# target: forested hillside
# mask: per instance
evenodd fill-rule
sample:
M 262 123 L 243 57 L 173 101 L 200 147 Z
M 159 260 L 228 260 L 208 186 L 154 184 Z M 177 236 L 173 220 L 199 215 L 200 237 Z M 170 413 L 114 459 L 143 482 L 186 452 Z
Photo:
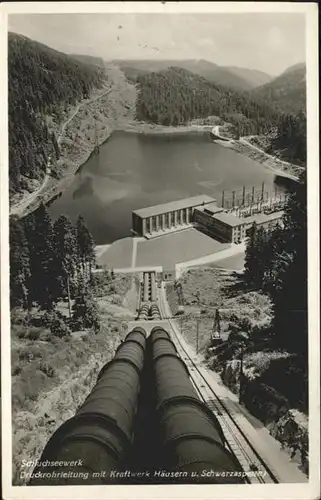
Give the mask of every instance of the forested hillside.
M 101 86 L 104 79 L 103 69 L 76 60 L 39 43 L 17 34 L 9 33 L 8 44 L 8 78 L 9 100 L 9 172 L 10 194 L 14 194 L 23 190 L 32 190 L 32 180 L 38 180 L 43 178 L 49 158 L 53 161 L 59 158 L 59 147 L 56 135 L 48 125 L 47 117 L 51 117 L 56 124 L 61 122 L 63 112 L 84 98 L 88 98 L 92 89 Z
M 258 145 L 264 149 L 269 153 L 276 151 L 284 158 L 294 163 L 305 165 L 306 161 L 306 69 L 305 64 L 301 63 L 289 68 L 278 77 L 272 81 L 248 93 L 250 97 L 273 107 L 283 116 L 276 130 L 272 131 L 265 137 L 257 137 Z
M 304 112 L 305 114 L 306 106 L 306 69 L 305 64 L 301 63 L 289 68 L 276 78 L 270 82 L 251 91 L 251 96 L 255 98 L 265 100 L 281 111 L 288 113 L 298 114 Z
M 79 54 L 69 54 L 72 58 L 77 60 L 83 63 L 89 64 L 100 67 L 100 68 L 104 68 L 104 61 L 101 57 L 87 56 L 89 55 Z
M 173 67 L 167 70 L 140 75 L 136 78 L 139 85 L 139 94 L 136 106 L 136 116 L 138 120 L 167 125 L 176 125 L 185 124 L 196 118 L 204 118 L 211 115 L 216 115 L 234 126 L 236 137 L 250 135 L 263 135 L 273 133 L 273 147 L 284 150 L 284 157 L 301 163 L 305 161 L 306 153 L 306 144 L 305 135 L 306 119 L 303 113 L 299 116 L 285 114 L 278 110 L 267 100 L 256 100 L 248 93 L 240 93 L 213 83 L 195 74 L 180 68 Z
M 77 294 L 83 297 L 89 286 L 92 278 L 92 270 L 95 266 L 94 242 L 91 235 L 84 222 L 83 218 L 79 216 L 75 228 L 68 218 L 62 215 L 53 224 L 43 203 L 35 212 L 22 219 L 10 217 L 10 301 L 12 309 L 16 307 L 30 310 L 35 304 L 44 310 L 53 311 L 57 303 L 63 299 L 67 299 L 71 310 L 71 299 L 77 300 Z M 86 314 L 82 320 L 86 319 Z
M 167 125 L 185 124 L 195 118 L 206 117 L 210 115 L 216 115 L 237 126 L 240 135 L 263 133 L 269 130 L 272 126 L 277 124 L 279 115 L 276 111 L 264 104 L 260 104 L 248 96 L 215 84 L 195 74 L 177 67 L 173 67 L 160 72 L 143 75 L 137 78 L 139 86 L 139 96 L 137 102 L 137 119 Z
M 270 295 L 274 306 L 274 333 L 276 342 L 282 347 L 291 352 L 295 352 L 304 357 L 307 364 L 308 329 L 307 318 L 307 196 L 306 173 L 303 172 L 290 197 L 285 209 L 283 220 L 284 227 L 278 226 L 272 231 L 268 231 L 261 227 L 257 228 L 254 223 L 247 244 L 244 276 L 250 286 L 260 290 Z

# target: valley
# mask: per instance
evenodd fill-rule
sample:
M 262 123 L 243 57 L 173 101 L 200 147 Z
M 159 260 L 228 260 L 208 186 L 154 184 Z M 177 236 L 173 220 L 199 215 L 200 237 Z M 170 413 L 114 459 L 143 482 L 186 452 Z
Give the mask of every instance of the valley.
M 127 80 L 126 76 L 129 66 L 119 63 L 102 63 L 105 76 L 104 86 L 99 90 L 95 90 L 91 93 L 90 98 L 82 101 L 74 107 L 69 106 L 65 113 L 62 124 L 50 118 L 49 122 L 52 132 L 56 134 L 59 150 L 59 159 L 50 163 L 50 156 L 46 173 L 42 181 L 35 181 L 31 193 L 25 190 L 21 191 L 10 197 L 11 205 L 10 211 L 12 215 L 22 216 L 34 210 L 42 202 L 46 203 L 63 191 L 70 185 L 76 172 L 91 157 L 96 144 L 103 144 L 114 131 L 121 131 L 148 134 L 165 134 L 197 132 L 208 134 L 216 123 L 223 125 L 222 129 L 233 129 L 233 115 L 229 115 L 220 111 L 222 105 L 214 109 L 214 116 L 199 118 L 192 118 L 183 124 L 175 123 L 171 124 L 167 122 L 159 123 L 137 117 L 137 106 L 139 106 L 139 84 Z M 252 146 L 251 136 L 245 136 L 237 138 L 229 132 L 229 136 L 235 139 L 228 145 L 237 152 L 266 165 L 282 175 L 292 175 L 296 176 L 299 170 L 296 166 L 258 150 L 257 146 Z M 225 121 L 232 118 L 232 124 Z M 236 125 L 237 129 L 241 132 L 240 125 Z M 188 67 L 198 67 L 189 64 Z
M 147 464 L 152 442 L 166 453 L 174 452 L 169 468 L 193 466 L 195 436 L 213 447 L 208 461 L 224 472 L 225 455 L 247 475 L 247 483 L 307 483 L 309 474 L 308 394 L 309 390 L 308 342 L 305 63 L 292 66 L 278 75 L 233 64 L 222 65 L 202 58 L 121 58 L 124 26 L 116 22 L 116 56 L 107 60 L 97 55 L 76 54 L 72 44 L 69 55 L 19 34 L 9 33 L 9 184 L 10 206 L 9 228 L 12 410 L 13 485 L 28 485 L 22 463 L 42 457 L 48 441 L 68 418 L 80 434 L 102 431 L 104 445 L 96 456 L 105 460 L 110 443 L 116 467 Z M 187 460 L 177 465 L 176 440 L 179 447 L 186 438 L 194 437 L 182 453 Z M 173 407 L 182 412 L 183 418 L 165 431 Z M 203 460 L 204 444 L 196 449 L 197 463 Z M 121 368 L 116 376 L 108 380 L 111 367 Z

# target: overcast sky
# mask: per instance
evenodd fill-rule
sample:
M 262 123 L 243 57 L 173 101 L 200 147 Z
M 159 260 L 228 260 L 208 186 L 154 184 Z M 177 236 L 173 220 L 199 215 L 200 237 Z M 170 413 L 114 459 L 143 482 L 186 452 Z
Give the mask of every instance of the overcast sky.
M 305 61 L 305 25 L 304 14 L 278 14 L 260 13 L 252 14 L 243 14 L 62 14 L 9 14 L 9 30 L 22 34 L 46 44 L 62 52 L 84 54 L 101 57 L 107 60 L 116 59 L 206 59 L 219 65 L 244 67 L 264 71 L 272 75 L 277 75 L 290 66 Z

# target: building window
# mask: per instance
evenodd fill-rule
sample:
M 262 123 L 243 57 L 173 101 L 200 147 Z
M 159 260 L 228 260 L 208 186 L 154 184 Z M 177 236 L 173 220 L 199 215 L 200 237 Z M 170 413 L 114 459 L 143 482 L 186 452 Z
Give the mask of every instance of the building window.
M 156 231 L 156 216 L 153 216 L 152 219 L 152 231 Z

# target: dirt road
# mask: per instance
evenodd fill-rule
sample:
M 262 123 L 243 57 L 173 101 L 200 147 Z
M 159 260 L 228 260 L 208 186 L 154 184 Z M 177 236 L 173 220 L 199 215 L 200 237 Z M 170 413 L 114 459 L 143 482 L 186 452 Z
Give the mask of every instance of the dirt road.
M 10 215 L 15 215 L 21 217 L 31 204 L 36 201 L 37 197 L 41 195 L 44 192 L 49 180 L 51 176 L 50 173 L 46 173 L 46 174 L 40 187 L 31 193 L 29 193 L 23 197 L 24 198 L 10 208 Z M 65 130 L 68 125 L 75 117 L 81 109 L 93 102 L 105 96 L 111 92 L 110 86 L 108 89 L 78 104 L 66 121 L 62 125 L 61 130 L 57 139 L 58 145 L 60 144 L 65 132 Z M 50 155 L 46 169 L 50 169 L 51 156 Z
M 297 166 L 285 161 L 281 160 L 275 156 L 269 154 L 254 144 L 250 142 L 255 136 L 246 136 L 241 138 L 240 136 L 239 141 L 246 146 L 251 148 L 261 154 L 267 159 L 269 159 L 276 163 L 277 166 L 274 169 L 272 166 L 268 167 L 272 169 L 280 175 L 288 177 L 294 180 L 298 180 L 298 174 L 305 168 Z M 294 173 L 290 172 L 296 172 Z

